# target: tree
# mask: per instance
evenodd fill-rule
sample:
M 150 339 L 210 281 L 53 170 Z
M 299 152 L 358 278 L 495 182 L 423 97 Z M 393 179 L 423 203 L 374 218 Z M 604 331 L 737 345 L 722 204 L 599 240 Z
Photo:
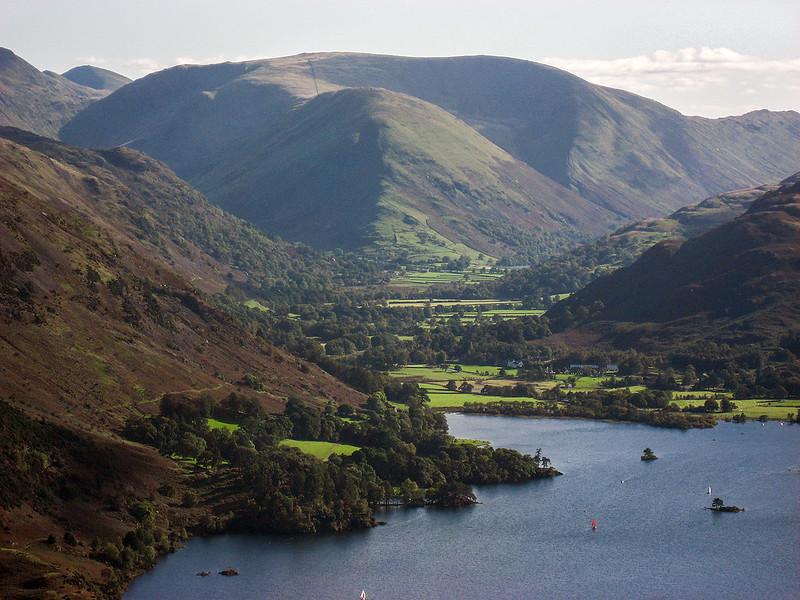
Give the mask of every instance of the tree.
M 151 503 L 147 501 L 139 501 L 132 505 L 129 511 L 131 515 L 138 523 L 146 526 L 150 525 L 154 522 L 156 513 L 155 509 Z
M 423 506 L 425 502 L 425 495 L 424 491 L 420 489 L 417 483 L 408 478 L 407 478 L 400 484 L 400 492 L 404 502 L 410 506 Z
M 429 490 L 428 497 L 428 501 L 432 504 L 445 507 L 456 507 L 469 505 L 476 503 L 476 497 L 469 485 L 458 481 L 451 481 L 438 486 Z
M 451 380 L 447 382 L 446 388 L 451 391 L 456 391 L 458 388 L 457 383 L 455 380 Z
M 688 387 L 692 387 L 696 384 L 698 379 L 696 371 L 693 365 L 691 364 L 687 366 L 683 376 L 683 385 Z
M 712 502 L 712 508 L 720 508 L 724 506 L 724 504 L 723 500 L 717 497 L 715 497 Z
M 719 405 L 716 399 L 710 398 L 705 401 L 704 405 L 705 411 L 709 413 L 717 411 L 719 409 Z
M 202 438 L 195 435 L 190 432 L 185 432 L 181 438 L 177 448 L 178 454 L 185 457 L 192 458 L 196 458 L 202 454 L 206 449 L 206 441 Z

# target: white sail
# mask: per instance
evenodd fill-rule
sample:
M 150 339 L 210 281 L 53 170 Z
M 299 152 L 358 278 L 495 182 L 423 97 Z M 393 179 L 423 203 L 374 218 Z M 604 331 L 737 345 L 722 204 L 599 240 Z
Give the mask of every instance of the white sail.
M 365 590 L 362 589 L 359 600 L 367 600 L 367 596 Z
M 707 492 L 708 495 L 711 495 L 712 493 L 712 488 L 713 487 L 709 486 Z

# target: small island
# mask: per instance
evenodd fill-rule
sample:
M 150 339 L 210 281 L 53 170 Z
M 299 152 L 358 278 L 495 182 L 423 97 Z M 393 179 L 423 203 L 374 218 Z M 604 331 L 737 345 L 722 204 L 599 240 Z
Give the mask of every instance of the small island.
M 640 458 L 643 461 L 651 461 L 659 459 L 655 454 L 651 448 L 648 447 L 643 450 L 643 453 Z
M 746 509 L 736 506 L 726 506 L 721 498 L 714 498 L 711 507 L 705 507 L 709 510 L 717 512 L 732 512 L 736 513 L 744 511 Z

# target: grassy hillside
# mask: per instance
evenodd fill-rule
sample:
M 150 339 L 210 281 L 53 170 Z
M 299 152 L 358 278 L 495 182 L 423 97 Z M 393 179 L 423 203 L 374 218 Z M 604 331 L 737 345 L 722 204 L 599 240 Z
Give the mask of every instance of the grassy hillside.
M 63 77 L 75 83 L 92 89 L 113 91 L 132 81 L 130 78 L 110 70 L 90 65 L 84 65 L 70 69 L 62 74 Z
M 512 156 L 625 220 L 666 213 L 679 207 L 685 200 L 782 179 L 794 171 L 800 154 L 800 115 L 794 112 L 775 113 L 763 111 L 722 119 L 689 118 L 656 102 L 625 92 L 597 86 L 560 70 L 526 61 L 494 57 L 412 58 L 362 54 L 328 53 L 198 67 L 182 66 L 143 78 L 89 109 L 64 128 L 64 138 L 83 145 L 107 147 L 128 142 L 164 160 L 192 181 L 195 165 L 204 165 L 219 146 L 226 146 L 252 131 L 262 131 L 299 103 L 322 93 L 349 88 L 378 87 L 423 99 L 452 113 Z
M 61 127 L 78 112 L 92 102 L 106 95 L 107 91 L 97 90 L 78 84 L 52 72 L 41 72 L 7 49 L 0 48 L 0 126 L 14 126 L 41 134 L 56 137 Z
M 643 345 L 687 344 L 695 340 L 712 340 L 726 344 L 773 343 L 800 327 L 800 274 L 797 269 L 800 264 L 800 184 L 795 178 L 757 199 L 743 215 L 683 244 L 678 241 L 662 242 L 646 252 L 630 266 L 598 280 L 554 307 L 547 314 L 558 329 L 581 325 L 622 343 Z
M 492 256 L 507 254 L 527 243 L 543 254 L 554 244 L 580 237 L 580 232 L 600 234 L 610 215 L 519 162 L 444 110 L 412 97 L 377 89 L 352 89 L 323 94 L 293 110 L 266 131 L 237 141 L 219 154 L 213 166 L 193 179 L 220 205 L 269 231 L 327 248 L 369 246 L 405 253 L 412 259 L 483 253 Z

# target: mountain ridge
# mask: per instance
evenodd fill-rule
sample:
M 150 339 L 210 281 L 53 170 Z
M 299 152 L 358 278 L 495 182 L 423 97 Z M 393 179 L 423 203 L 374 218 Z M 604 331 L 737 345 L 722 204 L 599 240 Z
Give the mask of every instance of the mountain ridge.
M 606 232 L 624 221 L 667 213 L 680 207 L 675 198 L 700 197 L 786 178 L 800 159 L 800 113 L 760 111 L 722 119 L 682 116 L 678 111 L 629 92 L 597 86 L 559 69 L 523 60 L 494 57 L 417 58 L 351 53 L 322 53 L 207 66 L 183 65 L 152 74 L 128 85 L 84 110 L 60 131 L 65 140 L 80 145 L 106 148 L 128 143 L 168 163 L 180 175 L 201 186 L 216 201 L 211 189 L 225 184 L 226 176 L 218 170 L 218 186 L 200 178 L 201 166 L 215 163 L 222 149 L 247 144 L 247 140 L 268 131 L 299 106 L 322 94 L 357 88 L 379 88 L 417 98 L 445 110 L 513 157 L 610 214 Z
M 223 151 L 213 166 L 197 165 L 202 174 L 191 178 L 222 206 L 269 231 L 323 247 L 351 247 L 367 243 L 409 250 L 431 245 L 467 253 L 470 249 L 496 256 L 505 253 L 525 235 L 535 238 L 537 232 L 578 237 L 578 231 L 598 234 L 613 217 L 508 155 L 451 114 L 419 99 L 377 88 L 349 88 L 321 94 L 298 106 L 263 135 L 255 135 L 246 145 L 239 140 Z M 515 226 L 520 230 L 513 233 L 488 230 L 490 220 Z M 453 247 L 449 242 L 468 239 L 468 249 Z M 258 200 L 258 189 L 266 200 Z
M 72 117 L 93 102 L 106 95 L 106 91 L 97 90 L 77 84 L 62 76 L 48 71 L 40 71 L 6 48 L 0 48 L 0 126 L 13 126 L 51 137 L 57 137 L 59 130 Z

